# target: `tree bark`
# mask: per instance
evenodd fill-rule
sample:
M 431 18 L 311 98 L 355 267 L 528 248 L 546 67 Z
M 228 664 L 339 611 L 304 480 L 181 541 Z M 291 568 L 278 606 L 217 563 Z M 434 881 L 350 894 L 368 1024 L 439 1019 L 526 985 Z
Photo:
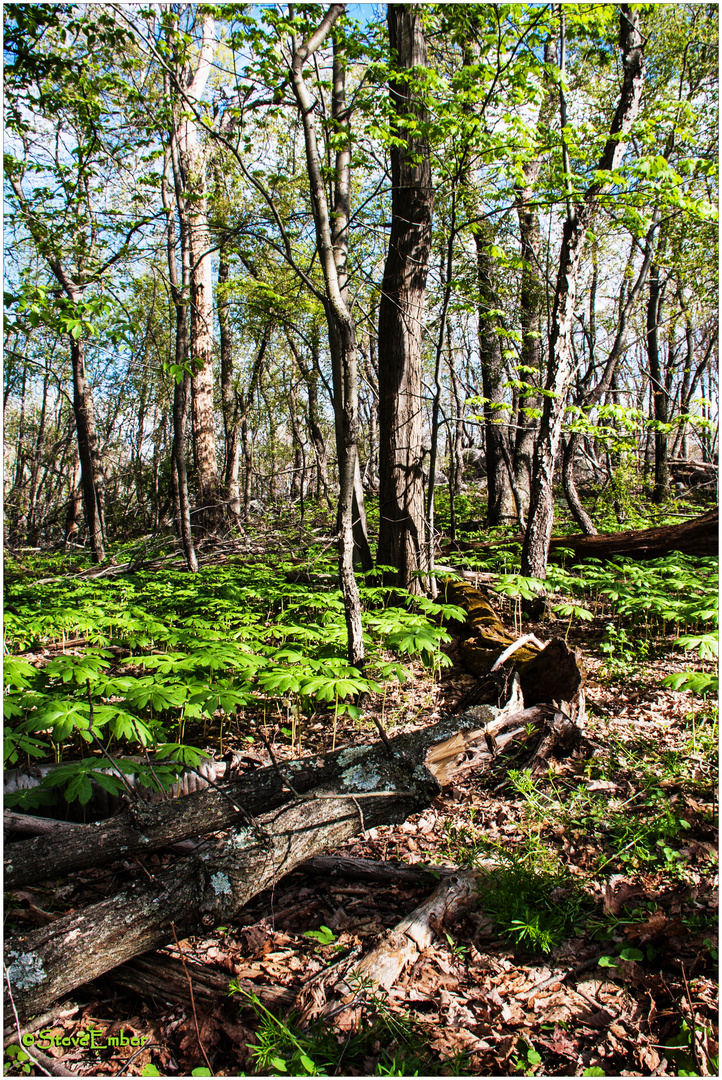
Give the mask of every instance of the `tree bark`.
M 192 366 L 192 431 L 197 484 L 197 524 L 204 532 L 213 532 L 221 522 L 222 509 L 215 436 L 215 416 L 213 406 L 213 298 L 211 264 L 211 248 L 207 211 L 205 155 L 199 142 L 197 124 L 185 101 L 175 101 L 174 129 L 171 139 L 176 151 L 173 156 L 178 207 L 187 240 L 190 271 L 190 358 Z M 177 17 L 173 14 L 169 33 L 171 45 L 175 47 L 176 80 L 180 83 L 185 98 L 196 101 L 202 96 L 209 75 L 215 44 L 214 20 L 211 14 L 203 16 L 203 39 L 196 66 L 192 68 L 186 56 L 181 63 L 177 48 Z
M 389 88 L 398 137 L 406 141 L 390 148 L 392 179 L 392 223 L 379 309 L 379 440 L 380 522 L 377 563 L 395 568 L 385 579 L 387 583 L 423 592 L 423 584 L 414 575 L 425 567 L 424 518 L 422 456 L 422 395 L 421 370 L 424 299 L 431 247 L 433 194 L 428 146 L 424 138 L 409 134 L 404 120 L 424 121 L 427 111 L 410 81 L 391 78 Z M 413 68 L 425 66 L 428 57 L 420 11 L 416 5 L 392 4 L 388 6 L 389 41 L 397 59 L 399 72 L 408 75 Z
M 69 542 L 78 536 L 82 520 L 82 501 L 80 483 L 80 460 L 76 441 L 69 492 L 66 510 L 64 528 L 64 545 L 66 549 Z
M 514 503 L 509 474 L 505 458 L 505 433 L 502 421 L 505 395 L 505 371 L 498 328 L 500 306 L 496 286 L 496 263 L 489 251 L 492 235 L 486 223 L 481 223 L 474 235 L 476 250 L 479 299 L 478 338 L 484 402 L 483 408 L 486 454 L 487 488 L 487 522 L 490 527 L 507 523 L 514 515 Z
M 84 506 L 92 554 L 93 562 L 101 563 L 105 558 L 104 545 L 103 510 L 100 476 L 98 466 L 98 447 L 92 396 L 86 377 L 84 354 L 84 344 L 82 339 L 71 339 L 71 356 L 73 379 L 73 405 L 77 433 Z
M 545 284 L 540 262 L 541 236 L 539 217 L 534 198 L 534 189 L 542 164 L 541 158 L 535 158 L 523 164 L 524 182 L 516 187 L 522 264 L 519 302 L 520 306 L 522 378 L 530 387 L 520 394 L 517 413 L 517 431 L 514 448 L 514 466 L 517 487 L 521 498 L 521 511 L 525 519 L 529 509 L 534 445 L 537 423 L 529 411 L 539 409 L 540 396 L 531 389 L 532 379 L 541 378 L 542 366 L 541 343 L 541 320 L 545 291 Z M 548 140 L 548 127 L 554 105 L 554 90 L 550 88 L 540 108 L 538 124 L 541 140 Z M 546 64 L 554 63 L 555 44 L 551 38 L 545 43 L 544 60 Z
M 660 282 L 660 268 L 656 263 L 651 270 L 650 275 L 646 325 L 646 338 L 654 419 L 657 424 L 667 424 L 669 417 L 669 399 L 660 357 L 659 340 L 659 329 L 666 282 Z M 664 502 L 670 495 L 670 480 L 668 444 L 668 433 L 658 427 L 655 431 L 655 458 L 654 487 L 652 495 L 652 503 L 659 504 Z
M 310 343 L 313 360 L 309 365 L 305 363 L 301 352 L 297 347 L 291 334 L 287 331 L 286 336 L 292 353 L 306 386 L 308 405 L 308 422 L 309 432 L 314 449 L 316 468 L 316 497 L 319 502 L 323 496 L 329 510 L 332 506 L 328 488 L 327 459 L 325 442 L 321 426 L 318 395 L 319 364 L 318 359 L 318 335 L 314 335 Z
M 238 823 L 240 806 L 245 814 L 255 816 L 274 811 L 290 799 L 284 782 L 273 767 L 269 767 L 225 785 L 222 793 L 214 787 L 149 806 L 138 804 L 105 821 L 75 826 L 71 838 L 55 839 L 45 836 L 14 843 L 5 848 L 4 870 L 6 888 L 18 888 L 35 881 L 161 849 L 185 839 L 229 828 Z M 319 785 L 336 785 L 351 760 L 369 775 L 377 768 L 376 759 L 386 755 L 386 749 L 377 744 L 353 750 L 337 750 L 319 759 L 303 759 L 289 763 L 284 768 L 296 792 L 303 795 Z M 408 757 L 416 766 L 425 763 L 428 748 L 475 723 L 459 716 L 452 721 L 446 720 L 422 731 L 396 737 L 389 741 L 396 757 Z
M 166 166 L 161 187 L 163 202 L 167 217 L 167 255 L 170 291 L 175 313 L 175 347 L 173 383 L 172 426 L 173 434 L 171 451 L 172 463 L 172 494 L 177 531 L 189 571 L 196 573 L 199 568 L 192 532 L 186 461 L 186 417 L 190 390 L 188 325 L 187 316 L 187 300 L 190 271 L 187 245 L 184 241 L 185 230 L 181 214 L 181 276 L 179 281 L 176 258 L 174 230 L 168 186 L 173 153 L 172 149 L 167 153 Z
M 233 340 L 230 319 L 230 306 L 227 289 L 230 272 L 230 264 L 226 248 L 222 246 L 219 255 L 217 301 L 217 309 L 219 328 L 221 371 L 221 395 L 225 446 L 224 493 L 230 520 L 239 529 L 241 522 L 240 475 L 240 420 L 233 384 Z

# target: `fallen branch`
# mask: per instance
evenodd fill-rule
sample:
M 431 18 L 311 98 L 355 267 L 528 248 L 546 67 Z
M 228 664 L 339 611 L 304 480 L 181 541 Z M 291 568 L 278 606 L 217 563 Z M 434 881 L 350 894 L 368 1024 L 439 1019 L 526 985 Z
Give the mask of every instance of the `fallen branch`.
M 716 507 L 706 513 L 673 525 L 661 526 L 645 530 L 629 530 L 591 536 L 585 536 L 578 533 L 552 538 L 549 551 L 568 549 L 579 559 L 594 557 L 604 560 L 622 556 L 638 559 L 657 558 L 676 551 L 698 556 L 716 555 L 718 551 L 718 536 L 719 512 Z M 480 552 L 497 550 L 512 545 L 523 543 L 524 536 L 520 534 L 501 541 L 486 542 L 460 541 L 444 545 L 445 558 L 453 550 Z
M 451 875 L 422 903 L 385 935 L 381 943 L 351 968 L 333 987 L 333 996 L 328 1000 L 324 980 L 314 980 L 313 984 L 299 993 L 296 1004 L 305 1023 L 320 1015 L 327 1017 L 355 1008 L 357 989 L 369 985 L 387 990 L 395 983 L 405 968 L 430 946 L 438 934 L 444 921 L 458 918 L 460 913 L 473 902 L 478 879 L 478 872 L 456 872 Z

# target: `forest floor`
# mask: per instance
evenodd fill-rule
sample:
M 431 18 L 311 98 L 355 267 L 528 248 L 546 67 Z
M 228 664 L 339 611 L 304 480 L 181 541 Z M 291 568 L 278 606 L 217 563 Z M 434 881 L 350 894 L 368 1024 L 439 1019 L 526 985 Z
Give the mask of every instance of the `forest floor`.
M 717 727 L 705 703 L 659 685 L 679 659 L 611 664 L 598 650 L 599 630 L 594 624 L 570 631 L 569 642 L 582 650 L 593 757 L 552 761 L 547 772 L 533 777 L 521 760 L 499 756 L 486 771 L 463 772 L 426 811 L 399 826 L 374 829 L 336 854 L 397 864 L 468 868 L 492 854 L 500 868 L 483 876 L 478 907 L 455 925 L 443 927 L 435 942 L 386 994 L 370 995 L 358 1031 L 299 1027 L 291 1017 L 237 994 L 170 1002 L 161 993 L 127 991 L 110 976 L 83 987 L 45 1021 L 46 1053 L 77 1075 L 209 1075 L 279 1074 L 396 1075 L 715 1075 L 717 1071 Z M 434 890 L 429 884 L 370 883 L 343 876 L 296 872 L 246 906 L 232 925 L 181 942 L 165 951 L 224 979 L 241 978 L 297 994 L 310 978 L 355 949 L 364 953 Z M 475 681 L 455 664 L 435 680 L 416 662 L 414 679 L 384 702 L 391 733 L 427 725 L 452 706 Z M 118 869 L 89 870 L 56 889 L 54 899 L 67 911 L 105 894 Z M 331 748 L 328 726 L 315 723 L 304 735 L 303 754 Z M 47 1045 L 55 1037 L 76 1036 L 95 1028 L 98 1051 Z M 346 718 L 336 745 L 363 743 L 372 735 Z M 43 910 L 42 890 L 28 889 L 16 901 Z M 276 753 L 280 760 L 296 756 L 277 726 Z M 29 1063 L 9 1058 L 5 1072 L 27 1075 Z M 107 1046 L 107 1038 L 119 1033 L 138 1044 Z M 529 628 L 549 637 L 549 626 Z

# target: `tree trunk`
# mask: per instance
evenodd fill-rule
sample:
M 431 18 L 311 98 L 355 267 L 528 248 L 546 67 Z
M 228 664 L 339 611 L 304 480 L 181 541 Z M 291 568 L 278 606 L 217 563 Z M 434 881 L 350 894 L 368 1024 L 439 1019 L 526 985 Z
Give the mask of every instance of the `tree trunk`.
M 37 504 L 41 483 L 39 483 L 42 462 L 45 451 L 45 442 L 47 415 L 49 372 L 47 366 L 43 382 L 43 393 L 41 409 L 30 476 L 30 485 L 28 498 L 27 521 L 27 533 L 29 541 L 33 544 L 37 533 Z
M 556 459 L 570 379 L 573 368 L 572 332 L 580 263 L 584 250 L 587 230 L 593 222 L 600 196 L 609 185 L 598 179 L 588 188 L 582 204 L 573 207 L 568 198 L 568 215 L 564 228 L 552 316 L 548 365 L 542 416 L 535 450 L 529 516 L 522 554 L 522 573 L 526 576 L 545 578 L 548 553 L 554 518 L 553 487 Z M 644 77 L 644 63 L 638 11 L 623 3 L 620 8 L 620 41 L 624 74 L 622 89 L 605 147 L 597 167 L 601 174 L 617 169 L 625 151 L 627 135 L 638 113 Z M 565 155 L 564 129 L 566 125 L 566 107 L 560 82 L 562 109 L 562 141 Z
M 301 429 L 301 420 L 298 415 L 295 391 L 292 381 L 289 386 L 289 405 L 293 452 L 293 462 L 290 485 L 290 497 L 292 501 L 301 498 L 301 515 L 303 518 L 303 504 L 305 489 L 305 457 Z
M 334 197 L 331 233 L 334 261 L 340 294 L 348 309 L 348 248 L 350 213 L 351 177 L 350 171 L 351 157 L 349 116 L 346 100 L 346 59 L 338 38 L 334 36 L 333 56 L 332 118 L 337 133 L 344 133 L 345 143 L 337 149 L 334 179 Z M 353 384 L 354 409 L 358 417 L 358 351 L 354 340 L 355 355 L 354 364 L 355 372 L 350 382 L 345 369 L 347 363 L 342 342 L 344 333 L 330 327 L 329 338 L 332 358 L 337 451 L 339 462 L 339 475 L 346 467 L 344 460 L 348 438 L 345 431 L 347 402 L 345 386 Z M 353 472 L 352 527 L 355 554 L 364 573 L 373 568 L 373 559 L 368 541 L 364 496 L 358 457 L 358 432 L 353 450 L 354 460 Z
M 344 5 L 335 4 L 330 6 L 320 25 L 307 41 L 302 43 L 294 38 L 294 53 L 290 72 L 293 89 L 303 124 L 306 159 L 316 236 L 325 287 L 323 303 L 329 331 L 329 341 L 334 367 L 334 394 L 339 466 L 339 574 L 343 596 L 347 631 L 349 664 L 362 667 L 364 654 L 360 599 L 354 572 L 354 499 L 358 469 L 358 363 L 355 322 L 346 298 L 346 226 L 348 218 L 350 151 L 346 140 L 337 153 L 335 180 L 337 218 L 332 229 L 314 119 L 314 102 L 303 75 L 304 64 L 326 38 L 345 9 Z M 334 64 L 334 84 L 341 78 L 343 66 L 338 57 Z M 346 110 L 341 109 L 340 121 Z
M 656 263 L 651 269 L 649 285 L 649 294 L 647 306 L 646 337 L 654 420 L 659 424 L 667 424 L 669 416 L 669 400 L 660 358 L 659 343 L 659 327 L 666 283 L 661 283 L 659 267 Z M 654 487 L 652 495 L 652 503 L 659 504 L 664 502 L 670 495 L 670 477 L 668 457 L 668 433 L 658 428 L 655 432 L 655 458 Z
M 167 216 L 167 228 L 166 245 L 170 288 L 175 314 L 175 348 L 173 378 L 174 382 L 172 414 L 173 435 L 171 453 L 172 462 L 171 491 L 177 530 L 189 570 L 196 573 L 199 568 L 192 532 L 186 461 L 186 418 L 191 379 L 188 372 L 189 352 L 187 309 L 187 298 L 190 272 L 188 246 L 184 241 L 185 229 L 179 203 L 179 215 L 181 227 L 181 276 L 179 282 L 176 258 L 174 230 L 168 186 L 173 153 L 172 147 L 167 154 L 165 168 L 161 186 L 162 199 Z
M 192 534 L 190 503 L 188 488 L 185 446 L 187 403 L 190 390 L 190 376 L 186 374 L 174 382 L 173 413 L 173 433 L 172 458 L 177 487 L 178 509 L 178 528 L 188 568 L 192 572 L 197 572 L 199 567 Z M 177 335 L 181 335 L 182 327 L 177 325 Z
M 64 526 L 64 545 L 66 549 L 69 542 L 78 537 L 82 520 L 82 501 L 80 483 L 80 460 L 76 442 L 72 472 Z
M 496 288 L 496 264 L 488 249 L 492 241 L 492 234 L 484 222 L 474 234 L 476 248 L 479 297 L 478 339 L 484 401 L 483 409 L 486 452 L 487 491 L 487 522 L 491 527 L 507 523 L 514 515 L 514 501 L 504 454 L 505 431 L 502 423 L 503 417 L 505 371 L 499 334 L 499 301 Z
M 392 178 L 392 223 L 379 309 L 379 439 L 380 523 L 377 563 L 395 568 L 385 579 L 388 583 L 420 592 L 424 585 L 414 575 L 425 567 L 422 449 L 422 391 L 421 372 L 424 299 L 431 246 L 433 195 L 428 147 L 425 139 L 409 133 L 404 121 L 424 122 L 426 110 L 411 82 L 391 77 L 389 88 L 398 137 L 406 142 L 390 147 Z M 416 5 L 392 4 L 388 5 L 389 42 L 397 57 L 400 74 L 427 65 L 427 52 L 420 10 Z
M 384 747 L 362 777 L 356 764 L 342 772 L 339 792 L 323 788 L 257 819 L 254 825 L 237 826 L 230 834 L 196 856 L 181 860 L 168 870 L 155 874 L 150 881 L 138 881 L 107 899 L 81 911 L 63 916 L 52 924 L 6 942 L 7 973 L 16 1009 L 22 1018 L 41 1011 L 60 997 L 144 951 L 163 946 L 173 940 L 173 928 L 179 937 L 229 921 L 246 902 L 263 889 L 272 886 L 302 862 L 325 849 L 334 848 L 366 828 L 405 821 L 409 815 L 426 807 L 441 789 L 429 771 L 415 769 L 410 762 L 391 760 Z
M 190 359 L 192 367 L 192 431 L 197 484 L 197 524 L 204 532 L 213 532 L 221 522 L 222 509 L 216 450 L 213 398 L 213 297 L 211 267 L 211 248 L 207 212 L 205 155 L 199 142 L 197 124 L 185 101 L 176 101 L 173 133 L 171 139 L 178 211 L 182 226 L 182 244 L 187 243 L 190 273 Z M 215 34 L 213 16 L 207 13 L 203 17 L 203 42 L 194 70 L 185 57 L 182 64 L 177 51 L 177 16 L 172 16 L 168 33 L 175 55 L 177 78 L 187 98 L 196 102 L 202 97 L 208 78 L 215 46 Z
M 103 537 L 102 502 L 97 466 L 97 437 L 91 391 L 87 384 L 84 359 L 84 348 L 82 339 L 71 338 L 71 356 L 73 379 L 73 404 L 78 442 L 78 450 L 81 469 L 81 483 L 86 520 L 92 553 L 93 562 L 101 563 L 105 557 Z
M 227 291 L 230 269 L 228 254 L 225 248 L 221 247 L 219 257 L 217 303 L 220 343 L 221 377 L 221 393 L 225 446 L 224 493 L 230 520 L 239 529 L 241 521 L 240 476 L 240 420 L 233 384 L 233 343 L 230 319 L 230 305 Z

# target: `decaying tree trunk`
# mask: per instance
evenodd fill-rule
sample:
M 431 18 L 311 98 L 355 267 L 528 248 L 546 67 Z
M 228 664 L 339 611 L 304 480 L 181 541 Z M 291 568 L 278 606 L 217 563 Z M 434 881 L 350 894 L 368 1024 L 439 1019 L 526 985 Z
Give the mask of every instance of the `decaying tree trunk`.
M 198 853 L 147 879 L 136 881 L 104 901 L 64 916 L 49 925 L 6 942 L 7 977 L 14 1004 L 21 1018 L 41 1010 L 66 993 L 141 953 L 173 941 L 173 930 L 179 937 L 226 922 L 254 895 L 272 885 L 306 859 L 324 849 L 336 847 L 367 827 L 400 822 L 428 805 L 441 789 L 430 772 L 380 754 L 361 763 L 351 750 L 336 790 L 327 786 L 234 829 Z
M 110 820 L 75 826 L 71 835 L 52 836 L 46 835 L 8 845 L 5 850 L 4 872 L 6 888 L 18 888 L 36 881 L 158 850 L 183 840 L 236 826 L 243 813 L 253 816 L 274 811 L 293 797 L 275 770 L 269 766 L 220 789 L 212 788 L 150 806 L 136 804 Z M 388 754 L 382 745 L 376 745 L 335 751 L 322 757 L 299 760 L 284 764 L 284 771 L 298 794 L 302 796 L 320 786 L 338 783 L 352 762 L 361 774 L 377 771 Z M 479 725 L 477 716 L 448 718 L 423 731 L 398 736 L 389 742 L 395 757 L 408 759 L 414 767 L 424 764 L 429 749 L 459 732 Z M 486 720 L 494 717 L 494 710 L 489 710 Z
M 570 548 L 578 558 L 592 557 L 604 560 L 620 556 L 638 559 L 658 558 L 675 551 L 697 556 L 716 555 L 718 551 L 719 508 L 715 508 L 700 516 L 671 526 L 663 526 L 641 531 L 628 531 L 592 536 L 571 536 L 552 540 L 550 548 Z
M 215 970 L 208 965 L 186 959 L 185 963 L 164 953 L 153 953 L 123 964 L 112 972 L 112 983 L 140 994 L 163 1000 L 191 1005 L 189 985 L 189 975 L 193 986 L 193 1004 L 211 1008 L 228 994 L 229 975 L 227 971 Z M 293 992 L 280 986 L 259 984 L 254 981 L 237 978 L 238 984 L 245 990 L 256 995 L 267 1007 L 288 1009 L 293 1006 L 295 996 Z
M 552 538 L 549 551 L 562 548 L 572 550 L 576 558 L 594 557 L 603 560 L 621 556 L 639 559 L 662 557 L 674 551 L 697 556 L 716 555 L 718 551 L 719 508 L 715 508 L 700 516 L 671 526 L 662 526 L 647 530 L 631 530 L 591 536 L 576 534 Z M 455 546 L 463 551 L 481 551 L 496 550 L 508 545 L 521 543 L 521 535 L 490 543 L 456 542 Z M 483 523 L 468 522 L 469 526 L 478 524 L 479 529 Z

